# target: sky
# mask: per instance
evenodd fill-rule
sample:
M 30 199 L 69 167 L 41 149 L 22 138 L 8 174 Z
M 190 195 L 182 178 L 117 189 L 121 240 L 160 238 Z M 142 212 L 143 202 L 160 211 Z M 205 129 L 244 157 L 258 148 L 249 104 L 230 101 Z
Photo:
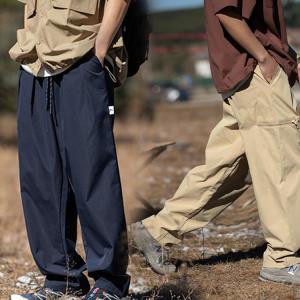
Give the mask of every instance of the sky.
M 203 4 L 203 0 L 147 0 L 149 6 L 152 11 L 160 11 L 173 9 L 188 8 L 199 7 Z

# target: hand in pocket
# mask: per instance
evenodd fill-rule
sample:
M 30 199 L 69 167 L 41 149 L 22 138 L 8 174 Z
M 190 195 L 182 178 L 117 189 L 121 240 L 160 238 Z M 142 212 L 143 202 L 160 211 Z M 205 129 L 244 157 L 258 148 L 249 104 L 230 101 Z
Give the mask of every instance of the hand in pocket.
M 259 65 L 261 72 L 265 79 L 268 83 L 271 83 L 276 76 L 278 72 L 279 66 L 277 62 L 275 60 L 271 55 L 268 55 L 265 60 L 261 63 L 259 63 Z

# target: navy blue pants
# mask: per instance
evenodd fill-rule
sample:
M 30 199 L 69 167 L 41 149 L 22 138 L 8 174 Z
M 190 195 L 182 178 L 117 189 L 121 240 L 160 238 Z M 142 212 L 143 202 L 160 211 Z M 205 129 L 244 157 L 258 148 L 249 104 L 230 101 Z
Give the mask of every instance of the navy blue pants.
M 64 292 L 68 289 L 84 295 L 89 289 L 87 278 L 81 273 L 87 269 L 89 276 L 95 279 L 97 287 L 103 288 L 120 296 L 127 295 L 130 277 L 126 274 L 128 259 L 126 227 L 121 188 L 113 131 L 113 118 L 108 107 L 113 105 L 113 87 L 97 57 L 90 53 L 66 72 L 49 78 L 37 78 L 23 70 L 20 71 L 18 106 L 18 133 L 21 193 L 29 241 L 33 256 L 41 272 L 46 276 L 45 287 Z M 80 221 L 86 257 L 86 263 L 76 251 L 77 227 L 77 216 Z

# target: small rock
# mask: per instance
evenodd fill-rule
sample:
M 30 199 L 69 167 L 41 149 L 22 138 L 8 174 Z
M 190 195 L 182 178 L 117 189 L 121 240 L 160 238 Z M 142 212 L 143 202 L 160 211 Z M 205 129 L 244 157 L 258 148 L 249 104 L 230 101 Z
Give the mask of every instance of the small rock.
M 4 273 L 0 272 L 0 278 L 4 278 L 5 277 Z
M 221 247 L 217 249 L 217 252 L 220 253 L 225 253 L 225 251 L 224 247 Z
M 149 292 L 151 289 L 145 285 L 146 281 L 143 278 L 139 277 L 136 281 L 131 284 L 130 289 L 130 293 L 133 294 L 142 294 Z
M 210 228 L 205 227 L 201 229 L 193 232 L 193 234 L 195 234 L 198 238 L 203 239 L 203 238 L 206 239 L 210 237 L 212 237 L 216 234 L 209 229 Z
M 41 275 L 37 272 L 28 272 L 26 275 L 30 277 L 37 277 Z
M 28 276 L 22 276 L 18 278 L 18 282 L 22 284 L 26 284 L 24 285 L 29 284 L 30 284 L 32 279 Z
M 33 284 L 31 286 L 30 284 L 30 289 L 35 290 L 39 287 L 37 286 L 39 285 Z
M 185 262 L 184 262 L 180 264 L 179 269 L 182 270 L 188 268 L 188 264 Z
M 163 205 L 164 205 L 167 200 L 166 198 L 162 198 L 160 201 L 160 204 Z
M 146 281 L 142 278 L 140 276 L 137 280 L 137 283 L 140 284 L 144 284 L 145 282 Z

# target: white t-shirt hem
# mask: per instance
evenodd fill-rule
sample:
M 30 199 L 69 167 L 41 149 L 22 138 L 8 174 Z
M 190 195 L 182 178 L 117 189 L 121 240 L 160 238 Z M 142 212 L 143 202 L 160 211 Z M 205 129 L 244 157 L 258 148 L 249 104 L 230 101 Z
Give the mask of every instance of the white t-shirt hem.
M 45 66 L 42 66 L 42 67 L 37 76 L 35 77 L 41 77 L 45 78 L 57 75 L 64 72 L 67 68 L 63 68 L 56 70 L 52 72 L 48 70 Z M 31 69 L 28 65 L 21 65 L 24 70 L 32 75 L 33 75 L 33 73 Z

